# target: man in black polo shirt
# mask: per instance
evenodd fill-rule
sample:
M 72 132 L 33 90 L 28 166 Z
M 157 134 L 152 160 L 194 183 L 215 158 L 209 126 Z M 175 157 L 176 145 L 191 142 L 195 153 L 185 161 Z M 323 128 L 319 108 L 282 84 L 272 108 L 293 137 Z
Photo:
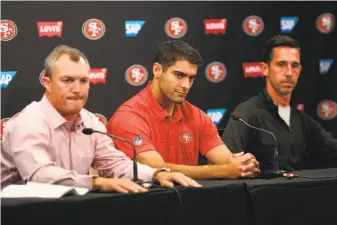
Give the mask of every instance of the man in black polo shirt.
M 263 71 L 266 81 L 266 88 L 260 93 L 237 106 L 233 113 L 255 127 L 261 128 L 272 132 L 277 139 L 278 161 L 280 169 L 289 171 L 309 168 L 313 168 L 316 162 L 323 161 L 334 167 L 337 167 L 337 140 L 316 121 L 305 113 L 295 108 L 290 105 L 291 98 L 291 94 L 297 83 L 302 67 L 300 63 L 300 47 L 296 40 L 286 36 L 279 35 L 270 39 L 267 43 L 265 49 L 265 56 L 263 64 Z M 231 118 L 223 134 L 222 138 L 228 147 L 233 152 L 249 152 L 253 154 L 259 162 L 261 171 L 273 170 L 274 166 L 274 140 L 273 136 L 267 133 L 250 128 L 242 122 Z

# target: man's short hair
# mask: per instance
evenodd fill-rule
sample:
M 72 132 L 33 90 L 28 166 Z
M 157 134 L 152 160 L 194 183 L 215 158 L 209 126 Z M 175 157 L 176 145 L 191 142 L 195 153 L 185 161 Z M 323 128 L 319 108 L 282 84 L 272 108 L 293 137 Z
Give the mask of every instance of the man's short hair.
M 162 65 L 164 71 L 166 71 L 169 67 L 173 65 L 179 60 L 186 60 L 192 64 L 195 64 L 199 66 L 203 63 L 202 57 L 198 51 L 187 43 L 181 40 L 171 40 L 163 42 L 159 45 L 156 51 L 153 63 L 158 63 Z
M 272 59 L 273 55 L 273 48 L 278 47 L 287 47 L 294 48 L 298 49 L 300 54 L 301 54 L 301 51 L 299 43 L 294 39 L 287 36 L 281 35 L 277 35 L 268 40 L 264 49 L 264 56 L 263 60 L 265 63 L 269 63 Z
M 88 59 L 86 57 L 81 51 L 75 48 L 65 45 L 60 45 L 53 49 L 53 50 L 46 58 L 44 64 L 44 76 L 49 77 L 52 75 L 52 68 L 57 60 L 64 54 L 69 56 L 70 60 L 74 62 L 79 62 L 82 57 L 88 64 L 89 65 Z

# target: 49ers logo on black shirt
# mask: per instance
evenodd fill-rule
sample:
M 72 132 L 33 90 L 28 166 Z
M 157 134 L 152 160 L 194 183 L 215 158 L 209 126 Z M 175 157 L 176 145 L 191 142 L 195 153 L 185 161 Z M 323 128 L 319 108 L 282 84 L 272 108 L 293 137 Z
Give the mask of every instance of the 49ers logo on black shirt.
M 192 142 L 194 139 L 194 137 L 192 133 L 187 131 L 182 132 L 179 136 L 179 141 L 186 144 Z

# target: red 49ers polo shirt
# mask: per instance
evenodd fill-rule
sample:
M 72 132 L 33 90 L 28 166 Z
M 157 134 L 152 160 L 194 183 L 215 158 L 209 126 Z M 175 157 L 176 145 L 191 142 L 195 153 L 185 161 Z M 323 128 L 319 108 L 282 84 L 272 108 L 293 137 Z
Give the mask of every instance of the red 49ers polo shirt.
M 211 120 L 203 111 L 186 101 L 181 104 L 176 104 L 173 118 L 161 107 L 151 92 L 149 83 L 146 88 L 120 106 L 108 122 L 107 127 L 108 132 L 128 140 L 135 146 L 137 154 L 147 151 L 157 151 L 167 163 L 171 163 L 189 165 L 197 165 L 199 151 L 203 155 L 215 147 L 224 143 L 219 136 L 216 127 Z M 115 147 L 122 151 L 130 158 L 134 157 L 133 151 L 131 146 L 124 142 L 114 139 Z

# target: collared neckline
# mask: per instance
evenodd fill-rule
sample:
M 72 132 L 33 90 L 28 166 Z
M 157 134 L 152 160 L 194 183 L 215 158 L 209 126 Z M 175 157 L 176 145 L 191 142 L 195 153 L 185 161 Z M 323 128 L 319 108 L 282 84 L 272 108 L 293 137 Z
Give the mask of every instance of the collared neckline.
M 66 120 L 52 105 L 49 101 L 45 95 L 44 94 L 41 100 L 42 108 L 42 109 L 46 112 L 48 120 L 52 127 L 52 129 L 55 129 L 64 124 L 69 123 L 71 126 L 71 122 Z M 78 118 L 76 118 L 76 125 L 74 126 L 78 126 L 84 127 L 83 116 L 83 110 L 81 110 Z
M 278 106 L 274 104 L 274 103 L 271 97 L 267 91 L 265 87 L 262 92 L 262 94 L 267 101 L 269 105 L 273 108 L 277 109 L 278 111 Z M 290 104 L 289 104 L 291 108 L 293 107 L 294 103 L 292 100 L 292 97 L 290 100 Z
M 155 115 L 160 121 L 165 121 L 172 117 L 161 107 L 161 106 L 156 99 L 151 91 L 150 84 L 151 86 L 151 81 L 150 81 L 144 90 L 145 97 L 145 101 L 146 101 Z M 181 104 L 175 104 L 174 114 L 173 116 L 173 120 L 180 121 L 182 121 L 183 117 L 182 110 L 181 108 L 183 103 Z

